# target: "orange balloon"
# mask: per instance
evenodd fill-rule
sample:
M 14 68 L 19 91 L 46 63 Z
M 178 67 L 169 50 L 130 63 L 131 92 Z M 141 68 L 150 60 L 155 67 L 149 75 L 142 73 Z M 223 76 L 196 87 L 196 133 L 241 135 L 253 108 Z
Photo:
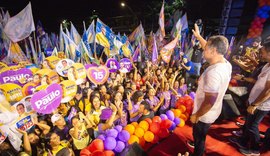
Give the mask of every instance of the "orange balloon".
M 150 126 L 150 128 L 149 128 L 151 132 L 154 132 L 152 133 L 157 134 L 159 132 L 160 128 L 160 124 L 158 123 L 153 122 Z
M 136 122 L 133 122 L 131 123 L 135 128 L 138 127 L 138 123 Z
M 154 134 L 150 131 L 146 131 L 143 138 L 146 140 L 144 141 L 151 142 L 154 140 Z
M 186 115 L 182 114 L 180 116 L 181 120 L 182 118 L 185 122 L 187 119 Z
M 133 135 L 132 134 L 129 140 L 128 139 L 128 144 L 134 144 L 132 143 L 137 142 L 139 145 L 139 138 L 137 136 Z
M 109 150 L 110 151 L 105 151 L 103 152 L 104 156 L 115 156 L 114 152 Z
M 180 123 L 176 126 L 181 127 L 183 127 L 185 124 L 185 120 L 184 120 L 180 118 Z
M 138 137 L 141 138 L 144 134 L 144 129 L 139 127 L 137 128 L 136 129 L 134 134 Z
M 154 116 L 152 120 L 154 122 L 161 123 L 162 120 L 161 119 L 159 116 Z
M 143 121 L 147 121 L 149 125 L 152 123 L 152 119 L 148 118 L 147 118 Z
M 174 111 L 173 112 L 175 117 L 179 117 L 182 113 L 183 112 L 179 109 L 174 109 Z
M 135 129 L 134 125 L 130 124 L 129 124 L 123 129 L 129 132 L 131 136 L 133 134 L 134 134 Z
M 139 124 L 139 126 L 143 129 L 145 130 L 143 131 L 147 131 L 149 127 L 149 123 L 146 121 L 141 121 Z
M 150 142 L 154 144 L 158 143 L 159 139 L 158 135 L 154 135 L 154 138 L 152 142 Z
M 182 114 L 183 113 L 186 111 L 186 107 L 183 105 L 179 105 L 179 106 L 178 110 L 179 108 Z

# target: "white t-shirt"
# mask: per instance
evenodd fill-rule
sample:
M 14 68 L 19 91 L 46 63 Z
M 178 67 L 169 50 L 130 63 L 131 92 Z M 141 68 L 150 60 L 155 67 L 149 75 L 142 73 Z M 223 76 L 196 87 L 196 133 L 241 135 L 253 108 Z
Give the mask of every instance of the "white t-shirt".
M 218 93 L 218 95 L 216 101 L 210 110 L 205 114 L 199 118 L 199 121 L 206 123 L 213 123 L 219 116 L 221 112 L 222 108 L 222 104 L 223 98 L 228 87 L 231 77 L 232 67 L 230 63 L 226 60 L 225 59 L 225 63 L 217 63 L 208 67 L 204 72 L 199 79 L 198 86 L 196 93 L 196 96 L 194 101 L 194 105 L 193 114 L 197 112 L 201 106 L 201 105 L 204 100 L 205 96 L 205 92 L 212 93 Z
M 266 85 L 267 81 L 270 81 L 270 65 L 268 62 L 262 69 L 261 73 L 259 74 L 258 79 L 252 89 L 248 100 L 250 104 L 256 100 L 256 99 L 264 89 Z M 256 108 L 259 110 L 265 111 L 269 111 L 270 109 L 270 99 L 268 99 L 259 106 Z

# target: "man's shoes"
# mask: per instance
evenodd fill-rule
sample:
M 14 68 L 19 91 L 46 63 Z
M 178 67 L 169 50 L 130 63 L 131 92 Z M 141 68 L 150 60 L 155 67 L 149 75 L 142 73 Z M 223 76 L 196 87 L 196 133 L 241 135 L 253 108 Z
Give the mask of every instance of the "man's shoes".
M 245 125 L 244 124 L 237 121 L 235 124 L 240 128 L 241 128 Z
M 245 149 L 246 147 L 238 140 L 240 139 L 234 138 L 229 138 L 229 140 L 230 142 L 235 144 L 240 148 Z
M 241 148 L 239 149 L 240 153 L 241 153 L 246 156 L 260 156 L 260 152 L 256 151 L 252 151 L 245 148 Z
M 187 143 L 188 146 L 193 149 L 195 148 L 194 142 L 188 140 Z
M 241 137 L 243 135 L 243 131 L 241 130 L 237 131 L 232 131 L 232 133 L 234 136 Z

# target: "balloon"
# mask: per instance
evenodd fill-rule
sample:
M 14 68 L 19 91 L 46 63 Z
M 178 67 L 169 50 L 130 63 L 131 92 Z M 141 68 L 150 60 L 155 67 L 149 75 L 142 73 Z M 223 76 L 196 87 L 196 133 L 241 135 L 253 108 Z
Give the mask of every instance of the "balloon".
M 190 92 L 189 95 L 192 99 L 193 101 L 195 99 L 196 93 L 194 92 Z
M 106 137 L 104 134 L 100 134 L 97 138 L 103 140 L 104 141 Z
M 113 150 L 116 146 L 116 142 L 115 138 L 111 137 L 107 137 L 104 141 L 104 149 L 107 150 Z
M 139 143 L 141 147 L 144 147 L 145 143 L 145 141 L 143 137 L 139 138 Z
M 185 121 L 182 119 L 180 119 L 180 124 L 176 125 L 179 127 L 183 127 L 185 125 Z
M 150 118 L 147 118 L 143 120 L 148 122 L 148 124 L 150 124 L 152 123 L 152 120 Z
M 171 131 L 173 131 L 176 127 L 176 125 L 173 121 L 172 124 L 170 128 L 168 129 Z
M 161 123 L 162 120 L 161 119 L 159 116 L 154 116 L 156 117 L 153 117 L 152 121 L 154 122 Z
M 174 116 L 173 111 L 169 110 L 166 112 L 166 114 L 169 120 L 173 121 L 174 120 Z
M 169 132 L 168 129 L 164 128 L 161 128 L 158 134 L 159 138 L 161 138 L 161 139 L 165 138 L 169 136 Z
M 106 135 L 107 137 L 111 137 L 116 138 L 118 134 L 118 131 L 115 129 L 109 129 L 108 131 L 107 129 Z
M 170 128 L 173 122 L 171 120 L 167 119 L 166 119 L 162 121 L 160 125 L 161 128 L 166 128 L 166 129 Z
M 138 125 L 138 124 L 139 123 L 135 122 L 130 123 L 136 128 Z
M 114 149 L 114 151 L 116 151 L 118 153 L 122 152 L 125 147 L 125 143 L 121 141 L 117 141 L 116 146 Z
M 134 134 L 138 137 L 141 138 L 144 134 L 144 129 L 143 129 L 139 127 L 137 128 L 136 129 Z
M 181 113 L 180 118 L 183 119 L 185 121 L 187 121 L 187 119 L 186 115 L 182 114 Z
M 140 127 L 145 131 L 147 131 L 149 127 L 149 123 L 146 121 L 141 121 L 139 124 Z
M 173 114 L 174 112 L 174 116 L 175 118 L 180 116 L 182 113 L 180 109 L 174 109 Z
M 169 119 L 168 118 L 166 114 L 165 114 L 161 114 L 160 116 L 161 120 Z
M 109 150 L 103 152 L 104 156 L 115 156 L 114 152 Z
M 90 155 L 93 156 L 104 156 L 103 151 L 98 150 L 94 152 Z
M 144 135 L 144 137 L 145 141 L 150 142 L 152 142 L 154 140 L 154 136 L 153 132 L 149 131 L 146 131 Z
M 80 152 L 80 156 L 90 156 L 91 154 L 91 153 L 86 147 L 84 150 L 83 148 Z
M 92 141 L 92 143 L 87 147 L 90 152 L 93 153 L 95 151 L 99 150 L 100 151 L 104 151 L 104 144 L 102 140 L 100 139 L 94 139 L 96 140 Z
M 186 111 L 186 107 L 183 105 L 179 105 L 178 109 L 180 109 L 181 113 L 184 113 Z M 180 115 L 181 115 L 181 114 L 180 113 Z
M 139 145 L 139 138 L 137 136 L 133 135 L 131 135 L 129 141 L 128 139 L 128 144 L 134 144 L 132 143 L 137 142 Z
M 118 139 L 124 142 L 127 142 L 129 140 L 130 136 L 129 132 L 125 130 L 122 130 L 118 135 Z
M 174 120 L 175 125 L 181 124 L 179 123 L 181 122 L 180 118 L 176 117 Z
M 134 132 L 135 130 L 135 127 L 133 125 L 129 124 L 123 129 L 129 132 L 131 136 Z
M 121 132 L 123 128 L 122 126 L 118 125 L 117 125 L 113 128 L 115 129 L 119 132 Z
M 160 128 L 160 124 L 158 123 L 153 122 L 150 126 L 149 130 L 155 134 L 157 134 L 159 132 Z

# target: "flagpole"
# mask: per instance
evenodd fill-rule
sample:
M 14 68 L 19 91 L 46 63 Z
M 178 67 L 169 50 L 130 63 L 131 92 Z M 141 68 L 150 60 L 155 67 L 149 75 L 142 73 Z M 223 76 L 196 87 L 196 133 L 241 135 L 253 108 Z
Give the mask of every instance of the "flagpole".
M 86 27 L 85 22 L 84 20 L 83 23 L 84 31 L 86 31 Z
M 37 43 L 35 31 L 33 32 L 34 36 L 34 43 L 35 51 L 37 52 L 38 51 L 37 49 L 37 45 L 36 41 Z M 42 50 L 40 49 L 39 49 L 40 51 Z

